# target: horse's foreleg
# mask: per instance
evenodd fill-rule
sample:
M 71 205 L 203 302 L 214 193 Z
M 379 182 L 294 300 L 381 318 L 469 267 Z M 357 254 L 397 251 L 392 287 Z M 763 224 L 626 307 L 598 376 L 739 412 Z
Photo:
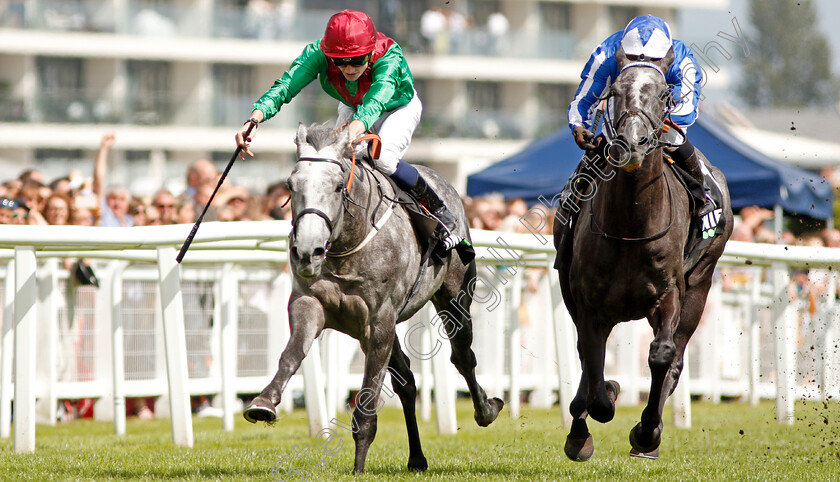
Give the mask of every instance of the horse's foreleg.
M 399 397 L 403 408 L 409 444 L 409 451 L 408 470 L 413 471 L 425 471 L 428 467 L 427 461 L 422 451 L 417 423 L 415 410 L 416 396 L 416 385 L 414 376 L 410 369 L 410 361 L 400 347 L 399 338 L 395 336 L 389 363 L 389 367 L 391 371 L 392 387 Z
M 377 322 L 368 321 L 369 337 L 361 343 L 366 355 L 364 374 L 362 386 L 356 397 L 356 407 L 353 414 L 353 436 L 355 444 L 355 458 L 354 467 L 356 473 L 363 473 L 367 453 L 374 439 L 377 429 L 377 415 L 378 411 L 384 403 L 380 404 L 380 393 L 385 373 L 385 369 L 390 359 L 395 337 L 394 322 L 388 322 L 381 319 Z
M 280 403 L 282 394 L 290 378 L 298 369 L 302 361 L 307 354 L 314 340 L 324 327 L 325 320 L 323 308 L 319 301 L 314 298 L 305 296 L 291 298 L 288 309 L 290 325 L 290 338 L 280 358 L 277 371 L 271 382 L 263 389 L 261 393 L 250 402 L 243 412 L 244 418 L 253 423 L 258 421 L 273 422 L 276 418 L 276 406 Z
M 672 290 L 663 299 L 658 310 L 648 319 L 655 332 L 655 336 L 650 345 L 648 361 L 651 374 L 651 386 L 648 402 L 642 414 L 641 421 L 631 430 L 630 441 L 634 451 L 633 455 L 641 455 L 653 458 L 658 456 L 658 450 L 663 426 L 662 413 L 666 401 L 675 382 L 674 373 L 678 377 L 679 370 L 675 371 L 675 362 L 679 362 L 681 370 L 681 357 L 677 357 L 677 347 L 674 340 L 674 334 L 676 326 L 680 321 L 680 302 L 678 290 Z
M 436 299 L 432 300 L 441 319 L 446 333 L 450 341 L 452 351 L 450 360 L 466 381 L 474 407 L 474 418 L 479 426 L 485 427 L 491 424 L 497 417 L 504 405 L 503 400 L 496 398 L 488 399 L 487 395 L 476 379 L 475 370 L 477 363 L 475 355 L 471 347 L 473 339 L 473 333 L 472 322 L 469 310 L 472 299 L 467 288 L 468 284 L 465 280 L 462 290 L 456 296 L 450 297 L 448 303 Z M 472 279 L 467 275 L 464 280 Z

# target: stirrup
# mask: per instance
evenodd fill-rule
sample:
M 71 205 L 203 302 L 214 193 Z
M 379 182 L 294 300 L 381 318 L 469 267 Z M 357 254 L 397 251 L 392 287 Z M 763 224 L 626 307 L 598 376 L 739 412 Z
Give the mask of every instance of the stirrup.
M 435 236 L 443 243 L 445 250 L 450 250 L 462 242 L 464 238 L 455 233 L 456 220 L 453 214 L 444 206 L 431 214 L 438 220 L 438 225 L 435 230 Z
M 696 217 L 702 217 L 713 211 L 717 208 L 713 201 L 707 198 L 704 204 L 700 208 L 697 213 Z
M 703 205 L 698 208 L 696 213 L 696 217 L 702 218 L 702 217 L 715 210 L 717 207 L 714 201 L 709 194 L 710 190 L 706 188 L 706 185 L 704 181 L 704 201 Z
M 440 240 L 443 245 L 444 249 L 448 251 L 452 249 L 464 241 L 464 238 L 452 231 L 448 229 L 445 225 L 439 224 L 435 231 L 436 237 Z

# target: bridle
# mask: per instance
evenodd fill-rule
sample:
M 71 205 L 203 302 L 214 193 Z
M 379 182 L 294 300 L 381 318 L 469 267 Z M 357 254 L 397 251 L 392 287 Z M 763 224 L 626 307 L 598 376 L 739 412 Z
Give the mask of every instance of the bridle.
M 376 215 L 384 199 L 386 199 L 381 185 L 373 174 L 371 168 L 362 163 L 358 163 L 360 176 L 365 179 L 370 178 L 374 179 L 379 193 L 377 206 L 371 211 L 371 206 L 373 202 L 373 189 L 369 189 L 365 212 L 371 212 L 370 223 L 372 228 L 361 242 L 357 243 L 354 247 L 339 253 L 330 252 L 331 245 L 334 240 L 334 231 L 338 217 L 344 212 L 355 218 L 349 208 L 350 204 L 361 207 L 359 203 L 353 200 L 350 194 L 356 164 L 355 155 L 348 175 L 345 163 L 333 158 L 321 157 L 301 157 L 297 161 L 320 162 L 326 162 L 338 165 L 346 181 L 345 187 L 342 191 L 342 207 L 335 219 L 331 219 L 326 213 L 319 209 L 311 207 L 307 207 L 295 214 L 293 210 L 292 229 L 289 237 L 293 241 L 298 222 L 307 214 L 315 214 L 325 221 L 329 231 L 329 237 L 325 246 L 326 256 L 335 258 L 348 256 L 356 252 L 366 245 L 385 223 L 393 212 L 394 204 L 390 205 L 379 221 L 375 221 Z
M 625 110 L 615 120 L 610 111 L 611 105 L 610 98 L 616 95 L 611 87 L 607 94 L 599 99 L 605 103 L 605 128 L 614 139 L 616 135 L 625 123 L 637 117 L 643 123 L 648 132 L 653 135 L 643 137 L 638 141 L 638 145 L 648 145 L 646 155 L 658 148 L 670 146 L 667 142 L 661 140 L 661 132 L 664 126 L 669 120 L 674 104 L 666 102 L 662 120 L 657 120 L 649 113 L 643 109 L 634 108 Z M 668 192 L 669 210 L 669 222 L 663 230 L 652 235 L 643 237 L 627 237 L 611 235 L 605 232 L 597 223 L 594 216 L 590 216 L 590 232 L 595 235 L 602 236 L 606 239 L 628 242 L 645 242 L 661 238 L 670 230 L 676 217 L 674 210 L 675 203 L 670 184 L 665 177 L 664 170 L 657 179 L 661 178 L 665 183 Z M 633 67 L 651 68 L 660 74 L 664 81 L 665 75 L 656 64 L 641 61 L 627 64 L 622 68 L 621 72 Z
M 661 140 L 661 131 L 666 120 L 670 119 L 671 114 L 676 104 L 672 101 L 666 102 L 661 119 L 655 119 L 652 114 L 643 109 L 636 108 L 623 110 L 616 120 L 612 114 L 612 99 L 616 94 L 611 87 L 599 100 L 604 102 L 605 113 L 604 117 L 605 129 L 610 137 L 615 138 L 625 124 L 633 119 L 639 119 L 650 135 L 640 138 L 637 145 L 648 145 L 648 152 L 660 147 L 671 147 L 669 143 Z M 638 61 L 629 63 L 622 68 L 619 74 L 630 68 L 649 68 L 655 70 L 665 80 L 666 76 L 659 66 L 651 62 Z M 666 91 L 670 93 L 666 80 Z

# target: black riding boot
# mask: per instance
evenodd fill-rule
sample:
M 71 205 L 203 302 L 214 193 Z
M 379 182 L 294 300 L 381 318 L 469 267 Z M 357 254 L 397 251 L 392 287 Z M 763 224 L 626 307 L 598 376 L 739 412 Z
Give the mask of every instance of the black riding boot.
M 572 175 L 566 182 L 558 197 L 559 205 L 559 209 L 567 213 L 568 213 L 573 209 L 574 199 L 573 200 L 574 195 L 573 184 L 579 182 L 583 182 L 579 175 L 584 164 L 580 163 L 576 168 Z
M 455 233 L 456 223 L 456 218 L 447 207 L 438 195 L 426 182 L 422 175 L 418 175 L 415 185 L 408 190 L 409 194 L 411 195 L 427 208 L 440 223 L 436 230 L 436 235 L 444 244 L 445 249 L 449 250 L 458 245 L 464 239 Z
M 691 142 L 686 139 L 684 143 L 677 149 L 670 153 L 673 160 L 699 183 L 703 187 L 704 197 L 704 204 L 697 210 L 696 215 L 702 217 L 715 209 L 716 207 L 711 198 L 710 194 L 710 190 L 700 165 L 700 160 L 697 155 L 696 149 Z

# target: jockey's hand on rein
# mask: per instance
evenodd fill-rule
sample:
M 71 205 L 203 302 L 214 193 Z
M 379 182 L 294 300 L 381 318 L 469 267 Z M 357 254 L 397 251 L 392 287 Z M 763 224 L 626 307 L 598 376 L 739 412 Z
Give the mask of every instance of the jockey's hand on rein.
M 597 143 L 593 142 L 595 136 L 592 132 L 581 126 L 576 126 L 573 130 L 573 136 L 576 143 L 582 150 L 587 150 L 596 149 Z

